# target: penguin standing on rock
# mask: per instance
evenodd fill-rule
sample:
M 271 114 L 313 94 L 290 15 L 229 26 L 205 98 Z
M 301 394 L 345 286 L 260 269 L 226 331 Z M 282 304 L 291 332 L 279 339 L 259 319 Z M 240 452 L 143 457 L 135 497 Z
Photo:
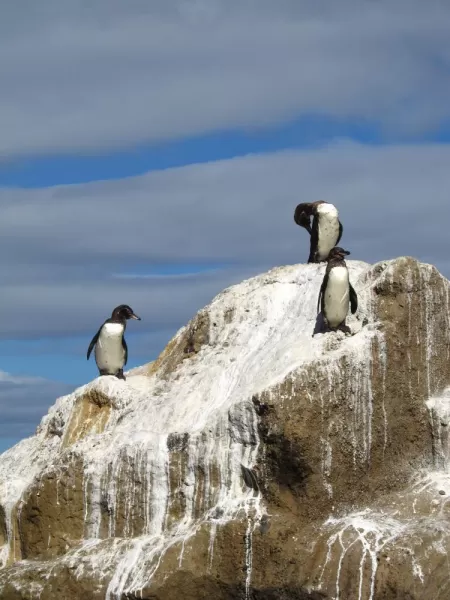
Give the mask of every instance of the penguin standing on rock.
M 87 353 L 87 361 L 95 345 L 95 358 L 97 366 L 101 375 L 115 375 L 117 378 L 125 380 L 123 369 L 127 362 L 128 354 L 128 350 L 124 335 L 126 327 L 126 321 L 129 319 L 141 320 L 128 305 L 120 305 L 113 310 L 111 318 L 107 319 L 100 328 L 90 343 Z
M 333 204 L 322 201 L 318 201 L 310 203 L 301 203 L 295 208 L 294 219 L 297 225 L 304 227 L 310 233 L 310 254 L 308 259 L 308 263 L 318 263 L 327 260 L 329 252 L 338 244 L 342 236 L 343 228 L 339 220 L 338 210 Z M 311 228 L 311 216 L 313 219 Z
M 320 290 L 318 301 L 318 311 L 320 306 L 324 320 L 329 329 L 333 331 L 340 329 L 347 333 L 349 332 L 349 328 L 345 324 L 345 320 L 347 316 L 350 302 L 351 311 L 352 315 L 356 312 L 358 305 L 357 295 L 349 280 L 349 274 L 344 257 L 351 253 L 339 247 L 335 247 L 329 253 L 326 270 Z

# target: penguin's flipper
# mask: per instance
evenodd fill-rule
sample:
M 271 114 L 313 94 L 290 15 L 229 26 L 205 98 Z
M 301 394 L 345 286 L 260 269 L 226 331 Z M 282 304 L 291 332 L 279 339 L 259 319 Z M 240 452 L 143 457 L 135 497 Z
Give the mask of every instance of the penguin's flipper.
M 87 360 L 89 360 L 90 355 L 92 351 L 98 340 L 103 324 L 99 329 L 98 331 L 92 339 L 89 346 L 87 353 Z
M 318 245 L 318 219 L 314 217 L 313 222 L 313 226 L 311 230 L 310 245 L 310 252 L 308 260 L 308 263 L 314 263 L 319 261 L 316 261 L 316 256 Z
M 349 292 L 350 298 L 351 312 L 353 315 L 356 311 L 358 307 L 358 300 L 356 292 L 350 282 L 349 285 Z
M 343 232 L 343 227 L 341 222 L 339 220 L 339 232 L 337 240 L 335 246 L 338 246 L 342 236 Z
M 326 272 L 323 279 L 319 293 L 317 307 L 317 313 L 322 312 L 323 315 L 324 313 L 324 299 L 325 291 L 328 281 L 328 272 Z
M 122 345 L 125 353 L 124 360 L 125 361 L 124 364 L 125 365 L 127 364 L 128 356 L 128 350 L 126 341 L 124 336 L 122 336 Z

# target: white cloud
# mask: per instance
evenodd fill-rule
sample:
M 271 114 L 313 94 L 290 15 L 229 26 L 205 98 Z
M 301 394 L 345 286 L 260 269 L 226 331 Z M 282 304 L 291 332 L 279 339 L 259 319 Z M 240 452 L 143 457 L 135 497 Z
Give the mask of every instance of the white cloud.
M 161 140 L 233 127 L 265 126 L 315 111 L 333 116 L 376 119 L 386 128 L 399 127 L 406 132 L 431 128 L 449 115 L 450 6 L 447 2 L 415 0 L 399 1 L 342 0 L 338 4 L 314 0 L 281 0 L 277 2 L 249 0 L 188 0 L 120 1 L 96 0 L 90 2 L 55 0 L 18 0 L 0 7 L 0 54 L 8 59 L 1 61 L 0 154 L 11 157 L 26 153 L 98 148 Z
M 437 145 L 370 147 L 343 142 L 321 150 L 258 155 L 158 172 L 123 180 L 36 190 L 0 190 L 0 276 L 2 283 L 2 310 L 0 314 L 0 330 L 4 338 L 73 334 L 91 334 L 117 303 L 128 302 L 143 318 L 138 331 L 162 331 L 181 325 L 225 286 L 274 265 L 306 261 L 309 243 L 307 233 L 294 224 L 293 212 L 297 203 L 321 198 L 334 202 L 339 208 L 344 228 L 343 245 L 352 251 L 352 258 L 374 261 L 407 254 L 438 265 L 448 276 L 448 239 L 450 172 L 450 147 Z M 150 277 L 116 277 L 117 273 L 145 274 L 146 264 L 150 273 L 155 265 L 208 263 L 213 265 L 227 264 L 228 268 L 190 276 Z
M 42 378 L 25 376 L 21 377 L 13 375 L 4 371 L 0 371 L 0 384 L 4 384 L 23 385 L 23 384 L 30 385 L 38 383 L 42 383 L 44 381 Z
M 5 437 L 10 438 L 19 438 L 25 435 L 30 435 L 49 405 L 54 401 L 55 397 L 68 393 L 72 386 L 36 377 L 17 377 L 0 370 L 0 440 Z
M 86 365 L 85 352 L 92 336 L 116 303 L 128 302 L 144 320 L 131 323 L 127 331 L 131 363 L 151 361 L 176 329 L 224 287 L 274 265 L 305 261 L 308 254 L 308 235 L 293 222 L 293 209 L 298 202 L 324 198 L 337 204 L 344 227 L 342 245 L 352 251 L 352 258 L 372 261 L 408 254 L 435 264 L 449 276 L 448 241 L 450 170 L 450 147 L 442 145 L 367 147 L 343 142 L 321 150 L 258 155 L 164 171 L 124 180 L 33 190 L 0 190 L 0 279 L 2 283 L 0 330 L 3 339 L 27 339 L 48 335 L 47 341 L 31 350 L 44 355 L 75 356 Z M 67 391 L 67 386 L 42 379 L 16 377 L 0 372 L 0 437 L 28 435 L 55 397 Z M 204 264 L 211 261 L 211 272 L 181 275 L 155 276 L 163 264 Z M 51 336 L 78 336 L 70 348 Z
M 87 332 L 86 349 L 91 338 L 103 321 L 110 316 L 112 309 L 119 304 L 128 303 L 143 320 L 137 323 L 133 322 L 129 327 L 130 332 L 134 332 L 165 329 L 181 325 L 189 319 L 223 287 L 239 281 L 243 272 L 241 268 L 230 272 L 221 272 L 217 275 L 196 277 L 187 283 L 184 277 L 177 279 L 171 278 L 155 282 L 151 280 L 112 280 L 107 277 L 94 281 L 88 279 L 78 279 L 70 283 L 57 280 L 51 283 L 25 282 L 5 286 L 2 296 L 2 306 L 8 309 L 0 319 L 1 338 L 30 338 L 38 336 L 71 335 Z

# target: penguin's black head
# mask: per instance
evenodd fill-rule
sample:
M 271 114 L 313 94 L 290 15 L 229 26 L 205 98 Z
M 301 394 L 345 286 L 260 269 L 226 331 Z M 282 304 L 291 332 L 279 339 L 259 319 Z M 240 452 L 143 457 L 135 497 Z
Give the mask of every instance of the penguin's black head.
M 312 213 L 311 208 L 311 203 L 300 203 L 296 208 L 294 214 L 294 220 L 296 224 L 307 229 L 310 234 L 311 234 L 310 218 Z
M 121 321 L 130 319 L 141 320 L 133 311 L 130 306 L 126 305 L 119 305 L 113 310 L 112 315 L 112 319 Z
M 333 247 L 328 256 L 328 261 L 335 259 L 345 260 L 344 259 L 345 256 L 350 255 L 350 252 L 340 247 Z

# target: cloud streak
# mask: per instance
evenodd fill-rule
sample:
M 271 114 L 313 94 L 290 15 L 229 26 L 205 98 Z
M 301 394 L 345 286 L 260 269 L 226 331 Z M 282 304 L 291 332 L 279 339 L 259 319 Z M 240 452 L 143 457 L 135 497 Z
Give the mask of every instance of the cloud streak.
M 298 0 L 272 2 L 249 0 L 177 0 L 169 4 L 162 0 L 150 2 L 98 0 L 90 3 L 41 0 L 38 11 L 33 0 L 4 3 L 0 11 L 0 53 L 9 59 L 1 62 L 2 96 L 0 100 L 0 155 L 11 158 L 23 155 L 109 148 L 171 139 L 231 128 L 263 127 L 312 113 L 344 118 L 372 119 L 388 131 L 394 129 L 409 133 L 428 131 L 450 116 L 447 99 L 450 92 L 449 67 L 450 6 L 444 2 L 343 0 L 336 6 L 329 2 Z
M 6 437 L 11 438 L 29 435 L 49 406 L 54 401 L 55 397 L 71 392 L 72 386 L 40 378 L 30 377 L 19 377 L 0 371 L 0 412 L 1 416 L 0 427 L 0 438 Z
M 254 155 L 162 171 L 121 180 L 30 190 L 0 188 L 0 279 L 2 283 L 1 344 L 14 367 L 6 340 L 16 340 L 16 349 L 28 344 L 34 373 L 52 356 L 53 364 L 45 367 L 50 379 L 16 377 L 0 371 L 0 437 L 28 435 L 52 400 L 71 388 L 50 380 L 59 365 L 67 375 L 80 356 L 89 377 L 84 347 L 115 304 L 129 303 L 144 320 L 128 329 L 131 356 L 151 359 L 178 327 L 225 287 L 275 265 L 306 261 L 309 237 L 292 222 L 296 203 L 324 198 L 338 205 L 344 228 L 343 244 L 352 251 L 352 258 L 373 261 L 408 254 L 436 264 L 448 277 L 450 265 L 447 255 L 450 208 L 448 204 L 450 147 L 435 145 L 407 145 L 408 137 L 428 134 L 449 121 L 450 5 L 442 1 L 341 0 L 338 4 L 322 0 L 127 0 L 96 0 L 89 2 L 62 0 L 18 0 L 0 7 L 0 67 L 0 168 L 28 157 L 120 150 L 140 144 L 154 144 L 218 132 L 271 127 L 297 119 L 352 123 L 407 142 L 403 145 L 374 148 L 344 141 L 316 150 Z
M 293 223 L 293 209 L 298 202 L 324 198 L 338 205 L 344 227 L 343 243 L 352 251 L 352 257 L 370 262 L 406 254 L 434 263 L 449 275 L 447 225 L 450 215 L 447 193 L 450 186 L 450 147 L 440 145 L 369 147 L 351 143 L 343 143 L 313 151 L 293 151 L 253 156 L 162 171 L 124 180 L 35 190 L 0 190 L 0 275 L 3 284 L 0 329 L 3 339 L 89 333 L 108 315 L 114 305 L 127 302 L 143 317 L 142 331 L 166 330 L 182 324 L 224 287 L 271 266 L 305 261 L 308 254 L 308 235 Z M 174 274 L 154 277 L 155 267 L 200 264 L 211 266 L 207 272 Z

